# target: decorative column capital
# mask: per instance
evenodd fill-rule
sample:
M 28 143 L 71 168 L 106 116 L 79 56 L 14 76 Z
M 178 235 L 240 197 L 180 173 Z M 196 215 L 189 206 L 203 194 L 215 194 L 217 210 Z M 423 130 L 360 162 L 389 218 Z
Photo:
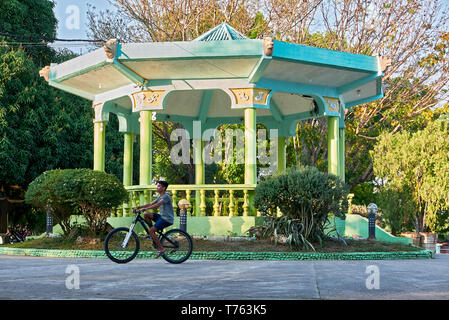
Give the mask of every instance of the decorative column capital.
M 109 120 L 109 113 L 103 113 L 104 107 L 105 102 L 100 102 L 98 103 L 93 103 L 93 108 L 95 113 L 93 122 L 95 123 L 99 123 L 108 122 Z
M 225 90 L 231 99 L 232 104 L 231 108 L 260 108 L 269 109 L 269 104 L 273 91 L 268 89 L 252 88 L 230 88 Z
M 132 107 L 132 111 L 135 112 L 150 110 L 163 110 L 163 103 L 165 98 L 170 91 L 166 90 L 145 90 L 137 92 L 131 94 Z
M 340 114 L 340 103 L 339 99 L 327 97 L 324 97 L 325 103 L 326 101 L 325 111 L 325 115 L 332 116 L 339 116 Z

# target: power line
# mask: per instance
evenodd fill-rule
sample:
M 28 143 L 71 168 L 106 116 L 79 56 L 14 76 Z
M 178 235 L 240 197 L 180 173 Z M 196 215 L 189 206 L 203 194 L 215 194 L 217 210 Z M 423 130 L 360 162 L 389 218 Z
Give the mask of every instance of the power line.
M 58 41 L 61 42 L 89 42 L 96 43 L 100 42 L 103 43 L 107 41 L 100 39 L 93 40 L 91 39 L 65 39 L 36 36 L 28 35 L 12 34 L 0 32 L 0 36 L 3 36 L 11 38 L 20 39 L 38 40 L 50 42 Z

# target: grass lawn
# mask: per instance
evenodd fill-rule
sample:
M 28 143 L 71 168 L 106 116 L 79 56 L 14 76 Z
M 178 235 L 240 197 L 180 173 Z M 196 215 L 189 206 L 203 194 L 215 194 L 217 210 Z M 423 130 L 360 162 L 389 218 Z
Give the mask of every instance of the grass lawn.
M 288 245 L 282 244 L 275 244 L 269 240 L 235 241 L 217 241 L 198 239 L 194 239 L 194 251 L 207 251 L 216 252 L 220 251 L 231 252 L 305 252 L 302 250 L 292 250 Z M 410 251 L 417 251 L 421 248 L 399 244 L 395 244 L 363 240 L 346 240 L 347 246 L 340 242 L 328 241 L 324 242 L 321 249 L 319 243 L 313 244 L 317 252 L 387 252 Z M 76 250 L 104 250 L 104 242 L 93 244 L 75 244 L 75 240 L 69 240 L 62 238 L 42 238 L 27 241 L 23 243 L 1 245 L 16 248 L 53 249 Z M 146 251 L 152 250 L 152 241 L 141 238 L 141 250 Z

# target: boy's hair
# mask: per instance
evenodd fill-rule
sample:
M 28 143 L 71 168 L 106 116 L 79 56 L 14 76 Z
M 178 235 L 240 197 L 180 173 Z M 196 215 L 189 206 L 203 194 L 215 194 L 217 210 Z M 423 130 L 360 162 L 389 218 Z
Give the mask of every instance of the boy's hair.
M 166 190 L 169 184 L 165 181 L 163 180 L 159 180 L 161 181 L 157 181 L 157 184 L 160 184 L 165 187 L 165 191 Z

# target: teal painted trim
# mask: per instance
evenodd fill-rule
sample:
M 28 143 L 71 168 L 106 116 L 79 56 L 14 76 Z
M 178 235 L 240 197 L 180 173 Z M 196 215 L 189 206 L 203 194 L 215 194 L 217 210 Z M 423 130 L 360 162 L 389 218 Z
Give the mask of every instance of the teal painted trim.
M 194 260 L 268 260 L 274 261 L 281 260 L 386 260 L 409 259 L 430 259 L 435 257 L 431 250 L 418 250 L 420 251 L 402 252 L 366 252 L 344 253 L 287 252 L 209 252 L 193 251 L 189 259 Z M 0 255 L 32 256 L 37 257 L 72 258 L 108 258 L 103 250 L 60 250 L 38 249 L 29 249 L 2 247 L 0 249 Z M 156 252 L 150 251 L 140 251 L 136 257 L 138 259 L 152 259 L 156 257 Z
M 342 94 L 357 88 L 366 84 L 372 81 L 380 79 L 379 78 L 379 77 L 377 73 L 376 73 L 363 78 L 342 86 L 337 89 L 338 94 Z
M 200 108 L 199 107 L 198 119 L 203 123 L 206 121 L 209 111 L 211 103 L 212 96 L 213 94 L 213 90 L 204 90 L 202 98 Z
M 374 96 L 358 100 L 349 102 L 346 103 L 346 108 L 350 108 L 361 104 L 367 103 L 383 98 L 383 91 L 381 94 Z
M 368 56 L 350 53 L 320 48 L 312 47 L 284 42 L 274 41 L 273 58 L 291 60 L 315 65 L 360 72 L 378 72 L 378 58 L 373 56 Z
M 274 119 L 278 122 L 282 122 L 284 119 L 284 117 L 282 113 L 277 105 L 274 100 L 275 99 L 271 99 L 270 104 L 270 110 Z
M 113 67 L 132 82 L 143 86 L 147 80 L 143 78 L 131 70 L 121 63 L 115 58 L 114 57 L 112 64 Z
M 311 111 L 305 111 L 307 112 L 303 112 L 292 114 L 286 115 L 284 116 L 284 120 L 297 120 L 299 121 L 312 118 L 316 118 L 317 116 Z
M 246 40 L 230 41 L 226 40 L 216 41 L 200 41 L 178 42 L 164 42 L 142 43 L 133 43 L 123 44 L 121 48 L 121 55 L 118 57 L 119 61 L 123 60 L 123 62 L 130 61 L 144 60 L 163 59 L 163 60 L 174 59 L 205 58 L 238 58 L 261 57 L 263 52 L 263 40 L 257 39 L 248 39 Z
M 346 128 L 345 121 L 345 115 L 346 105 L 342 97 L 340 97 L 340 114 L 339 127 L 340 129 L 344 129 Z
M 73 78 L 89 72 L 103 67 L 107 65 L 109 65 L 109 63 L 105 61 L 102 61 L 102 62 L 84 67 L 80 68 L 79 68 L 80 67 L 75 65 L 74 64 L 73 69 L 78 69 L 75 71 L 67 74 L 63 76 L 58 78 L 57 76 L 57 72 L 53 74 L 53 78 L 52 80 L 56 82 L 62 82 L 71 78 Z M 78 68 L 74 68 L 77 67 L 79 67 Z M 72 59 L 75 60 L 77 59 Z
M 269 57 L 264 55 L 259 61 L 258 63 L 251 74 L 248 78 L 249 79 L 249 83 L 255 83 L 260 80 L 266 69 L 269 65 L 272 60 L 272 57 Z
M 206 41 L 229 40 L 236 40 L 249 39 L 246 37 L 235 29 L 228 25 L 227 23 L 223 22 L 223 23 L 201 35 L 192 41 Z
M 109 113 L 111 112 L 117 115 L 127 116 L 132 114 L 132 110 L 130 109 L 125 108 L 119 105 L 112 101 L 108 101 L 104 103 L 102 112 L 105 113 Z
M 94 102 L 95 96 L 87 92 L 68 86 L 65 85 L 54 81 L 49 81 L 49 85 L 53 87 L 61 90 L 75 95 L 86 99 Z
M 258 88 L 265 89 L 276 91 L 286 92 L 304 95 L 317 95 L 335 98 L 339 98 L 339 95 L 336 88 L 326 87 L 324 86 L 310 85 L 302 83 L 297 83 L 277 80 L 262 78 L 254 85 Z
M 132 133 L 136 135 L 136 136 L 140 135 L 140 126 L 139 119 L 140 115 L 137 113 L 133 113 L 129 115 L 127 115 L 117 114 L 117 115 L 119 122 L 119 132 L 130 133 Z

